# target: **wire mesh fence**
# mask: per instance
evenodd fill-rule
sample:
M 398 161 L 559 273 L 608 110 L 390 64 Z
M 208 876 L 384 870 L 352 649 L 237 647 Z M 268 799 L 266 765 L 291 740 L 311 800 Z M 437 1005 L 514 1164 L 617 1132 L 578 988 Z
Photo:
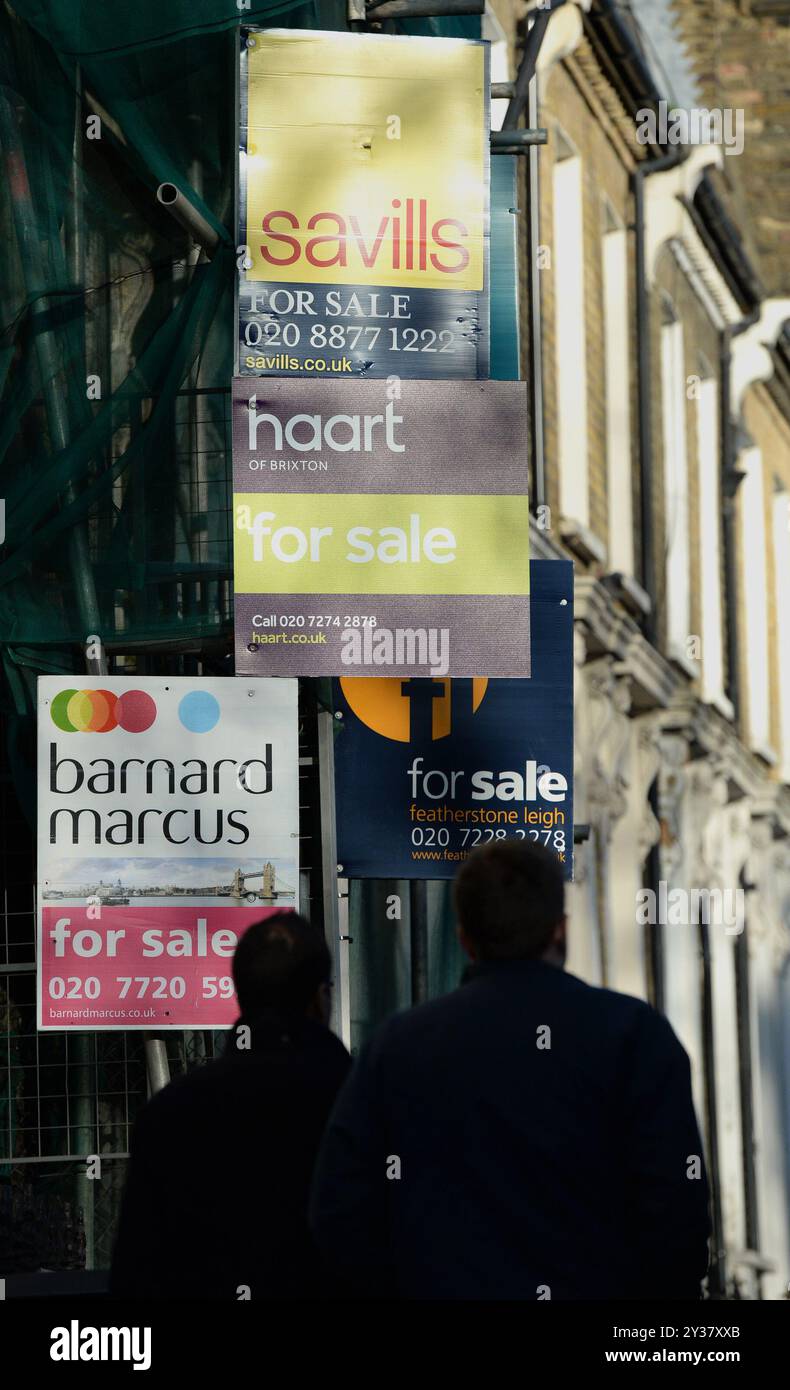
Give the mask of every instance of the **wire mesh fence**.
M 106 1268 L 109 1263 L 133 1126 L 148 1091 L 143 1033 L 133 1032 L 41 1032 L 37 1030 L 35 949 L 36 911 L 34 828 L 20 803 L 9 747 L 12 723 L 4 717 L 0 745 L 0 1265 L 0 1275 L 43 1269 Z M 169 1035 L 167 1045 L 171 1076 L 210 1059 L 222 1044 L 222 1034 L 194 1031 Z M 115 667 L 134 675 L 154 666 L 196 667 L 195 658 L 132 654 L 117 659 Z M 187 579 L 193 601 L 200 601 L 202 580 Z M 225 525 L 224 509 L 217 507 L 220 522 Z M 204 486 L 198 470 L 194 488 Z
M 144 1032 L 38 1032 L 36 1024 L 36 906 L 34 825 L 22 809 L 9 755 L 9 720 L 0 718 L 0 1276 L 38 1270 L 105 1269 L 109 1266 L 135 1120 L 148 1095 Z M 320 812 L 317 782 L 316 687 L 305 682 L 300 704 L 300 907 L 312 920 L 321 921 Z M 212 1060 L 225 1045 L 222 1031 L 194 1030 L 165 1034 L 171 1077 Z M 195 655 L 133 650 L 115 658 L 114 668 L 134 677 L 164 673 L 196 676 L 212 665 Z M 216 669 L 229 669 L 229 653 L 217 652 Z

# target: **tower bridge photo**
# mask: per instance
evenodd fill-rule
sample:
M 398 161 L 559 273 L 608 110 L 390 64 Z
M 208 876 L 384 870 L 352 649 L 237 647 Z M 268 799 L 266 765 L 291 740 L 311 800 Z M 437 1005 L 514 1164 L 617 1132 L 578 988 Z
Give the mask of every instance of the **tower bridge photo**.
M 288 906 L 295 902 L 295 864 L 272 859 L 261 861 L 247 860 L 240 864 L 229 859 L 213 860 L 155 861 L 141 859 L 120 861 L 113 860 L 97 866 L 95 861 L 86 861 L 84 875 L 80 880 L 53 878 L 43 885 L 42 897 L 45 901 L 90 899 L 108 906 L 123 905 L 139 899 L 177 899 L 194 900 L 220 897 L 251 905 L 258 902 Z

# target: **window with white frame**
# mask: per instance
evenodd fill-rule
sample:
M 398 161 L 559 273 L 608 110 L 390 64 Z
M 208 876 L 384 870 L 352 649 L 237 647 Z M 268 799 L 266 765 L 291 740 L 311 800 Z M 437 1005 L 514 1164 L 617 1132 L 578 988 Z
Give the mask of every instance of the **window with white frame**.
M 664 456 L 665 553 L 667 634 L 668 655 L 685 662 L 687 657 L 690 622 L 690 564 L 686 419 L 687 385 L 685 367 L 683 327 L 668 296 L 662 296 L 661 357 L 662 407 Z
M 567 139 L 558 132 L 555 144 L 556 160 L 553 170 L 553 276 L 555 307 L 558 453 L 561 513 L 585 527 L 589 526 L 586 351 L 584 305 L 583 169 L 581 159 Z
M 775 634 L 779 688 L 780 771 L 784 781 L 790 783 L 790 493 L 780 489 L 773 496 L 773 540 L 775 579 L 776 630 Z
M 769 661 L 767 606 L 766 523 L 762 452 L 757 446 L 745 448 L 741 455 L 741 465 L 745 474 L 740 490 L 741 506 L 741 562 L 742 566 L 746 647 L 746 682 L 748 717 L 748 737 L 750 745 L 757 752 L 768 753 L 770 740 Z
M 607 482 L 609 523 L 608 534 L 609 568 L 633 577 L 634 561 L 631 450 L 630 385 L 630 332 L 628 300 L 628 251 L 626 230 L 608 200 L 604 199 L 603 211 L 604 225 L 602 248 L 606 414 Z
M 718 383 L 707 363 L 701 360 L 696 402 L 696 431 L 698 466 L 699 512 L 698 540 L 699 544 L 702 663 L 701 691 L 703 700 L 722 706 L 725 702 L 722 619 L 721 566 L 721 521 L 722 505 L 720 481 L 719 438 L 719 400 Z

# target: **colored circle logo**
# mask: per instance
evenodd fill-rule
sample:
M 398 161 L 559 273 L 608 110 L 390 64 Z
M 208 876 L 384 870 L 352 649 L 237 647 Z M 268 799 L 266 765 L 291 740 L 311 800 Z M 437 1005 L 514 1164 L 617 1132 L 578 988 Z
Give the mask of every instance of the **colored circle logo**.
M 118 698 L 115 710 L 115 716 L 119 727 L 130 733 L 142 733 L 152 726 L 156 717 L 156 706 L 151 696 L 140 690 L 125 691 Z
M 216 726 L 220 717 L 220 707 L 216 698 L 211 694 L 205 691 L 192 691 L 185 695 L 179 703 L 178 712 L 181 723 L 190 732 L 199 734 L 208 732 Z
M 105 733 L 118 728 L 130 733 L 144 732 L 155 722 L 157 711 L 154 700 L 145 691 L 129 690 L 119 695 L 107 690 L 66 689 L 54 696 L 51 707 L 51 717 L 54 724 L 64 733 L 78 732 Z
M 484 697 L 488 683 L 488 678 L 474 678 L 467 680 L 406 681 L 401 678 L 374 678 L 352 677 L 340 679 L 341 689 L 352 710 L 360 720 L 375 732 L 394 741 L 409 742 L 415 735 L 413 701 L 416 688 L 430 693 L 430 721 L 431 737 L 436 740 L 447 736 L 463 714 L 465 700 L 471 714 L 475 713 Z

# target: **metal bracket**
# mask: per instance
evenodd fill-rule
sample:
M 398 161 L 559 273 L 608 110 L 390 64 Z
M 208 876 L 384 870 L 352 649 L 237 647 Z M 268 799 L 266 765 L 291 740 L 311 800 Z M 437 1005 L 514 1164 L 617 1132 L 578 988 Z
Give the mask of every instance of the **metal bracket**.
M 365 0 L 348 0 L 348 22 L 368 23 L 388 19 L 400 19 L 453 16 L 458 15 L 482 15 L 485 10 L 485 0 L 380 0 L 381 3 L 365 4 Z
M 526 154 L 532 146 L 548 144 L 548 132 L 546 128 L 514 129 L 503 129 L 499 131 L 491 131 L 490 140 L 491 154 Z
M 528 31 L 512 97 L 503 124 L 503 130 L 515 131 L 529 95 L 530 84 L 534 77 L 539 54 L 549 21 L 554 14 L 567 0 L 553 0 L 548 8 L 541 7 L 535 14 L 534 20 Z

